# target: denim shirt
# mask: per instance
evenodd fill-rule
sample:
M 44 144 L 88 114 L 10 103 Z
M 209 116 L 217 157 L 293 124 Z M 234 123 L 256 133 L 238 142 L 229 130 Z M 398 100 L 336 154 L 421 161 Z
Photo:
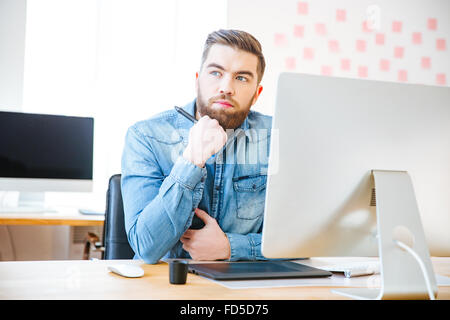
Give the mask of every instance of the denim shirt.
M 135 259 L 142 259 L 147 263 L 156 263 L 162 258 L 190 258 L 189 253 L 183 249 L 179 239 L 191 225 L 194 219 L 194 211 L 197 207 L 205 211 L 216 220 L 228 238 L 231 250 L 230 261 L 243 260 L 265 260 L 261 253 L 261 239 L 270 143 L 271 117 L 251 110 L 241 127 L 234 130 L 235 135 L 230 135 L 226 145 L 207 161 L 204 168 L 199 168 L 181 156 L 188 143 L 189 130 L 194 124 L 174 110 L 168 110 L 143 121 L 138 122 L 128 129 L 122 159 L 122 175 L 121 184 L 125 218 L 125 227 L 129 243 L 135 253 Z M 196 100 L 183 107 L 190 115 L 195 115 Z

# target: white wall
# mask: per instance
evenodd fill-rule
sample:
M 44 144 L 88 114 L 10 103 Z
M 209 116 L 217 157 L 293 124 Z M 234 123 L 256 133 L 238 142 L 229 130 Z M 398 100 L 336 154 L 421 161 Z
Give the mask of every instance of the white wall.
M 228 27 L 242 29 L 254 34 L 262 44 L 268 67 L 262 83 L 264 89 L 255 109 L 272 115 L 278 74 L 285 71 L 330 75 L 339 77 L 360 78 L 388 81 L 399 81 L 450 86 L 450 1 L 446 0 L 332 0 L 319 0 L 309 1 L 287 0 L 278 1 L 268 0 L 228 0 Z M 403 50 L 403 55 L 395 55 L 396 46 Z M 350 63 L 348 70 L 342 67 L 343 60 Z M 362 27 L 365 20 L 367 28 Z M 421 33 L 417 37 L 412 33 Z
M 22 107 L 23 79 L 25 44 L 26 10 L 26 0 L 0 0 L 0 111 L 20 111 Z M 10 260 L 14 258 L 14 252 L 11 241 L 10 242 L 14 228 L 1 225 L 0 228 L 0 260 Z M 0 200 L 5 200 L 5 192 L 0 191 Z
M 48 205 L 82 207 L 104 211 L 108 177 L 121 171 L 120 163 L 126 129 L 134 122 L 145 119 L 161 111 L 190 102 L 195 96 L 195 73 L 199 68 L 203 44 L 208 33 L 226 26 L 226 0 L 166 0 L 157 2 L 145 0 L 27 0 L 26 16 L 26 46 L 19 51 L 19 56 L 25 56 L 25 62 L 18 65 L 24 70 L 22 110 L 26 112 L 95 117 L 94 148 L 94 184 L 92 193 L 46 193 Z M 69 238 L 74 231 L 67 227 L 31 227 L 11 226 L 6 230 L 0 231 L 0 259 L 16 258 L 22 260 L 74 258 L 60 240 Z M 24 18 L 26 12 L 12 1 L 10 6 L 5 8 L 4 15 L 8 17 L 9 25 L 14 24 L 10 17 L 13 9 L 18 9 Z M 17 199 L 17 193 L 9 192 L 3 200 Z M 13 244 L 8 241 L 12 236 Z
M 22 96 L 24 60 L 25 32 L 26 8 L 26 0 L 0 0 L 0 110 L 20 110 L 22 103 Z
M 312 1 L 284 0 L 280 1 L 266 0 L 228 0 L 228 27 L 245 30 L 251 33 L 261 42 L 267 62 L 267 69 L 262 84 L 264 88 L 261 96 L 254 108 L 268 114 L 273 114 L 277 78 L 280 72 L 287 71 L 321 75 L 445 86 L 450 86 L 450 0 L 316 0 Z M 432 255 L 449 254 L 450 244 L 439 243 L 444 239 L 448 239 L 448 217 L 428 216 L 422 220 Z

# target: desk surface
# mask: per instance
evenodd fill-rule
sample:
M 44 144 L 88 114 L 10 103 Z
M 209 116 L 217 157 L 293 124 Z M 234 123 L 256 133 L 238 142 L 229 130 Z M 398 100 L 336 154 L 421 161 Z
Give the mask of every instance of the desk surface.
M 138 260 L 124 260 L 118 261 L 104 260 L 86 261 L 80 260 L 78 261 L 30 261 L 0 262 L 0 299 L 162 299 L 166 300 L 193 299 L 243 300 L 254 299 L 282 300 L 305 299 L 348 299 L 344 297 L 334 294 L 330 291 L 331 287 L 292 287 L 255 289 L 229 289 L 199 276 L 189 274 L 186 285 L 170 285 L 169 280 L 168 264 L 163 262 L 153 265 L 144 264 Z M 135 263 L 143 266 L 145 273 L 143 278 L 124 278 L 107 271 L 107 265 L 115 262 Z M 450 258 L 441 258 L 433 257 L 432 262 L 436 273 L 446 276 L 450 276 Z M 439 287 L 438 299 L 450 299 L 450 287 Z
M 104 222 L 104 215 L 84 215 L 74 208 L 58 208 L 58 212 L 30 213 L 0 213 L 0 225 L 59 225 L 82 226 L 101 226 Z

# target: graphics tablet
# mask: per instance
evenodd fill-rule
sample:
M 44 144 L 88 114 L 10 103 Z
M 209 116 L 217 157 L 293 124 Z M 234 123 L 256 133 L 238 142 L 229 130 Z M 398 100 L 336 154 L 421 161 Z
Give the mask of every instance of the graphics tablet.
M 201 275 L 216 280 L 239 280 L 262 279 L 292 278 L 313 277 L 326 277 L 332 275 L 332 273 L 327 271 L 296 263 L 289 261 L 246 261 L 244 262 L 229 262 L 207 263 L 197 263 L 189 264 L 188 267 L 190 273 Z

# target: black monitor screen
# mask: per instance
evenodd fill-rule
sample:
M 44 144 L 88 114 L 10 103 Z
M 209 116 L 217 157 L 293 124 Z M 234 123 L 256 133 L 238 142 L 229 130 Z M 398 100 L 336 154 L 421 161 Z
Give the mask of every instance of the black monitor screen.
M 93 118 L 76 117 L 10 112 L 0 112 L 0 177 L 13 178 L 38 178 L 61 179 L 92 179 L 93 165 Z

